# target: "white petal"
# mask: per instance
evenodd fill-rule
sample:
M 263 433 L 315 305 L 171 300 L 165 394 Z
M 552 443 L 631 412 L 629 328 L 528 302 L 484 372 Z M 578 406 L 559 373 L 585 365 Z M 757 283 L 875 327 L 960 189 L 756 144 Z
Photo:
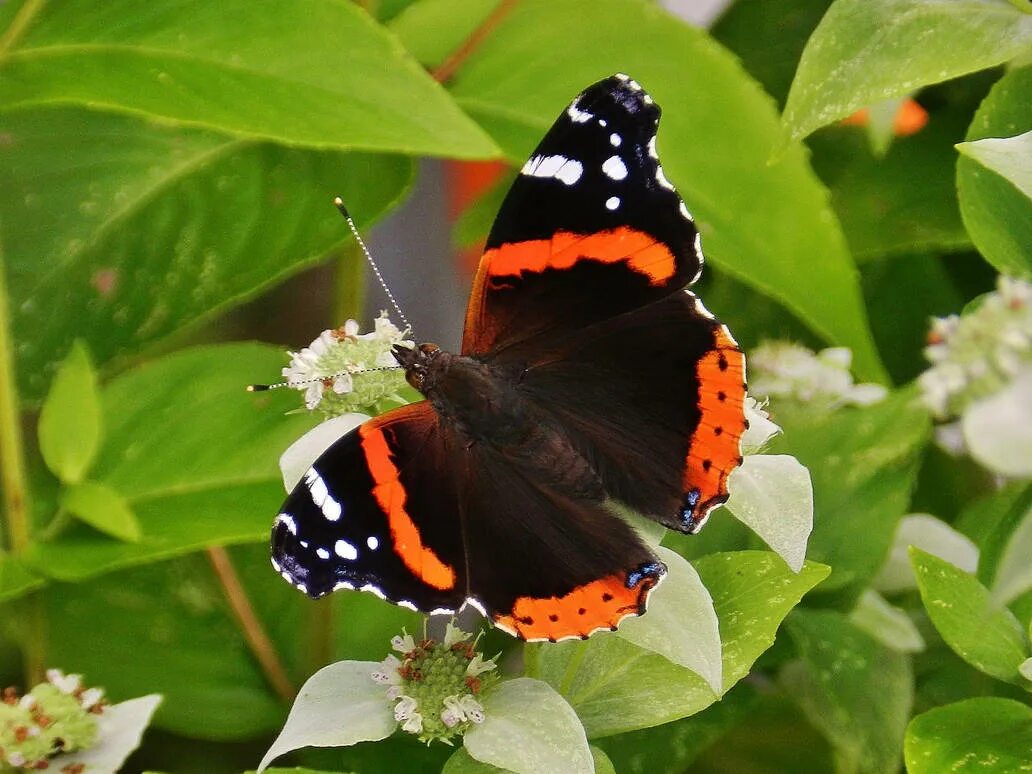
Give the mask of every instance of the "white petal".
M 618 636 L 643 648 L 653 651 L 701 676 L 718 696 L 722 693 L 722 651 L 717 619 L 711 596 L 691 564 L 673 550 L 661 546 L 653 548 L 668 568 L 667 574 L 649 596 L 647 615 L 627 618 L 619 625 Z
M 1032 588 L 1032 524 L 1032 509 L 1029 509 L 1009 538 L 1000 560 L 992 586 L 992 596 L 1000 605 L 1006 605 Z
M 351 374 L 347 373 L 338 375 L 334 379 L 332 389 L 337 394 L 342 394 L 350 392 L 353 390 L 353 382 Z
M 163 699 L 160 695 L 148 695 L 106 707 L 101 715 L 97 716 L 98 740 L 95 746 L 85 750 L 57 756 L 52 760 L 52 770 L 59 771 L 65 767 L 82 764 L 86 773 L 95 772 L 116 772 L 120 770 L 124 762 L 138 746 L 154 712 Z
M 782 432 L 780 427 L 770 419 L 766 411 L 751 397 L 747 395 L 745 403 L 745 416 L 749 425 L 741 439 L 741 452 L 746 455 L 756 453 L 766 445 L 773 437 Z
M 1011 477 L 1032 477 L 1032 368 L 1027 368 L 1016 377 L 1010 386 L 983 400 L 975 402 L 963 413 L 962 426 L 965 440 L 972 457 L 994 472 Z
M 732 472 L 728 483 L 730 497 L 725 507 L 740 521 L 751 529 L 782 557 L 793 571 L 797 572 L 802 568 L 808 539 L 813 527 L 813 492 L 809 471 L 793 457 L 788 455 L 747 455 L 742 465 Z
M 285 450 L 279 462 L 286 492 L 290 492 L 304 476 L 305 472 L 310 468 L 321 454 L 340 438 L 370 418 L 366 415 L 354 413 L 339 416 L 325 421 L 306 433 Z
M 324 747 L 349 746 L 364 741 L 378 741 L 390 735 L 397 725 L 381 687 L 370 680 L 368 675 L 379 665 L 375 662 L 341 661 L 323 668 L 306 681 L 295 700 L 283 729 L 260 763 L 258 770 L 259 774 L 276 758 L 290 751 L 310 746 Z
M 359 323 L 353 319 L 348 319 L 343 326 L 345 336 L 349 336 L 353 337 L 357 335 L 360 329 Z
M 852 386 L 848 390 L 846 396 L 847 400 L 856 405 L 864 406 L 873 404 L 879 402 L 885 398 L 888 392 L 884 386 L 877 384 L 867 383 Z
M 978 564 L 979 552 L 977 547 L 965 536 L 934 516 L 919 513 L 904 517 L 898 527 L 886 562 L 872 581 L 872 588 L 888 594 L 917 588 L 907 547 L 912 545 L 947 561 L 968 573 L 975 573 Z
M 321 381 L 312 381 L 307 387 L 305 391 L 305 400 L 306 408 L 313 410 L 319 403 L 322 397 L 323 385 Z
M 584 729 L 572 707 L 548 683 L 524 677 L 502 682 L 484 696 L 484 720 L 465 734 L 464 741 L 467 752 L 475 759 L 518 774 L 538 774 L 542 772 L 562 772 L 566 774 L 594 774 L 594 764 Z

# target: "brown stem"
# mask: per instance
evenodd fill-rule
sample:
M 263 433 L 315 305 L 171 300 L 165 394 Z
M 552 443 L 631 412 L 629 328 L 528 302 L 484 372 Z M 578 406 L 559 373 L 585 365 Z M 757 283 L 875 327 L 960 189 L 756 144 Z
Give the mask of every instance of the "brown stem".
M 484 20 L 466 39 L 466 40 L 437 67 L 430 73 L 438 82 L 443 83 L 450 79 L 475 50 L 490 36 L 508 14 L 517 4 L 520 0 L 502 0 Z
M 250 649 L 258 661 L 266 678 L 277 694 L 286 702 L 292 701 L 297 692 L 288 677 L 274 645 L 256 615 L 227 552 L 224 547 L 209 547 L 206 553 Z

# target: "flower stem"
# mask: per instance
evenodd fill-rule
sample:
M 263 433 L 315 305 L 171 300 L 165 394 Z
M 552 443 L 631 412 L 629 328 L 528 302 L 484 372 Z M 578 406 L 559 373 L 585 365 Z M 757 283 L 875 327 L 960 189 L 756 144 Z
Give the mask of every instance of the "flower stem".
M 274 644 L 259 620 L 244 589 L 228 554 L 224 547 L 209 547 L 206 553 L 248 645 L 258 662 L 267 680 L 279 697 L 286 702 L 291 702 L 297 692 L 288 677 Z
M 448 81 L 477 48 L 490 36 L 508 14 L 517 4 L 519 0 L 502 0 L 484 20 L 466 39 L 457 49 L 453 52 L 437 67 L 431 73 L 435 80 L 441 83 Z

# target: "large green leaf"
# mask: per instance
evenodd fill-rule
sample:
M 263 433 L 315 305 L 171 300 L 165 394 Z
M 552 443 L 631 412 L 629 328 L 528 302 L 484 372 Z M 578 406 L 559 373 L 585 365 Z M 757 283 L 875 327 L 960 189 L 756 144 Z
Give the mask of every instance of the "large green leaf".
M 622 638 L 602 635 L 585 642 L 566 642 L 541 649 L 538 660 L 539 676 L 557 688 L 573 706 L 591 738 L 626 732 L 658 725 L 699 712 L 718 698 L 698 675 L 660 656 L 631 644 Z M 693 563 L 713 599 L 723 644 L 723 670 L 724 692 L 746 675 L 755 660 L 772 644 L 779 624 L 802 596 L 826 576 L 829 568 L 808 562 L 798 574 L 792 573 L 780 559 L 768 552 L 747 551 L 709 555 Z
M 16 598 L 44 585 L 45 579 L 27 569 L 20 560 L 9 554 L 0 554 L 0 602 Z
M 989 592 L 976 578 L 933 555 L 912 547 L 911 556 L 922 599 L 929 616 L 941 636 L 958 655 L 977 669 L 998 679 L 1019 684 L 1025 682 L 1017 670 L 1030 653 L 1028 639 L 1020 623 L 1007 608 L 991 599 Z
M 1029 51 L 1032 46 L 1032 16 L 1000 0 L 836 0 L 815 30 L 804 51 L 784 111 L 783 134 L 786 139 L 799 138 L 862 107 L 908 95 L 921 87 L 999 64 Z
M 886 400 L 868 407 L 842 409 L 829 415 L 777 416 L 784 426 L 784 436 L 775 440 L 774 450 L 792 452 L 810 471 L 814 489 L 814 529 L 809 541 L 808 556 L 832 566 L 832 574 L 820 591 L 844 591 L 856 595 L 878 570 L 889 549 L 898 520 L 904 515 L 916 478 L 921 449 L 929 434 L 928 416 L 912 390 L 892 392 Z
M 26 397 L 40 397 L 50 379 L 53 361 L 74 337 L 85 338 L 98 362 L 129 355 L 189 323 L 254 293 L 272 282 L 322 257 L 348 234 L 331 202 L 335 194 L 345 197 L 359 221 L 367 224 L 393 204 L 407 188 L 412 174 L 411 162 L 403 158 L 285 148 L 225 138 L 204 131 L 172 129 L 131 118 L 76 108 L 48 108 L 0 114 L 0 175 L 0 208 L 21 388 Z
M 801 661 L 788 663 L 781 674 L 787 692 L 798 702 L 811 723 L 825 734 L 835 750 L 838 771 L 868 774 L 895 774 L 913 699 L 913 680 L 908 657 L 883 645 L 836 612 L 796 610 L 785 623 L 800 653 Z
M 643 0 L 526 0 L 515 7 L 457 73 L 450 87 L 458 102 L 490 132 L 511 161 L 521 163 L 558 114 L 578 92 L 600 78 L 622 70 L 635 77 L 666 110 L 657 141 L 667 175 L 677 186 L 697 220 L 707 255 L 716 265 L 781 301 L 826 339 L 854 348 L 858 370 L 869 379 L 884 374 L 870 338 L 853 265 L 823 188 L 807 165 L 804 150 L 795 144 L 779 162 L 768 163 L 778 133 L 777 114 L 771 100 L 730 55 L 702 33 Z M 431 0 L 443 19 L 460 18 L 473 0 Z M 405 44 L 418 49 L 434 28 L 430 26 L 405 31 Z
M 1019 771 L 1027 771 L 1032 764 L 1032 707 L 1010 699 L 991 697 L 979 697 L 932 709 L 914 718 L 906 732 L 905 755 L 907 770 L 910 774 L 938 774 L 945 771 L 974 774 L 1008 774 Z
M 63 0 L 59 3 L 24 2 L 17 22 L 25 26 L 0 62 L 0 108 L 55 103 L 72 103 L 103 107 L 289 144 L 474 158 L 494 155 L 497 151 L 485 134 L 462 113 L 427 73 L 417 66 L 395 39 L 353 3 L 306 0 L 255 3 L 239 0 L 210 3 L 203 0 L 159 0 L 142 5 L 132 0 Z
M 1010 71 L 993 88 L 976 113 L 967 134 L 967 142 L 957 147 L 963 152 L 957 163 L 957 185 L 964 222 L 980 252 L 998 271 L 1027 276 L 1032 270 L 1032 184 L 1029 178 L 1028 139 L 1032 124 L 1032 66 Z M 1001 153 L 987 154 L 986 138 L 1010 138 L 1003 147 L 1011 147 L 1010 161 L 1001 160 Z M 1025 134 L 1024 145 L 1017 136 Z
M 283 416 L 284 409 L 296 407 L 297 395 L 275 395 L 257 398 L 242 386 L 283 366 L 283 353 L 272 347 L 249 344 L 197 347 L 134 370 L 108 384 L 101 397 L 108 437 L 92 476 L 120 493 L 133 509 L 143 532 L 139 543 L 119 543 L 85 528 L 70 529 L 54 542 L 33 545 L 27 558 L 45 574 L 65 580 L 80 579 L 122 566 L 152 561 L 212 545 L 265 540 L 277 507 L 285 495 L 277 465 L 278 456 L 291 440 L 314 423 L 310 416 Z

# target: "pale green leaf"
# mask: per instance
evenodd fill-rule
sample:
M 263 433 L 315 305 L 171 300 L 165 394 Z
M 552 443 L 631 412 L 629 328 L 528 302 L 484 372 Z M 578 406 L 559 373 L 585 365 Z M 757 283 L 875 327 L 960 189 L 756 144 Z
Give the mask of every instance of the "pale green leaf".
M 161 0 L 142 6 L 132 0 L 110 0 L 100 5 L 89 0 L 36 4 L 34 15 L 0 67 L 0 108 L 57 103 L 74 103 L 144 115 L 287 144 L 474 158 L 495 155 L 495 146 L 391 36 L 354 3 L 307 0 L 258 4 L 237 0 L 210 3 L 203 0 Z
M 993 599 L 1002 605 L 1009 603 L 1032 588 L 1032 509 L 1029 509 L 1011 534 L 999 562 L 991 589 Z
M 784 111 L 784 138 L 796 140 L 865 106 L 907 95 L 924 86 L 997 65 L 1025 52 L 1032 44 L 1032 17 L 997 0 L 835 0 L 811 37 L 802 55 Z
M 872 582 L 873 588 L 886 593 L 895 593 L 918 588 L 910 560 L 909 547 L 914 546 L 949 562 L 965 572 L 974 573 L 978 567 L 979 549 L 970 539 L 941 520 L 928 514 L 910 514 L 901 520 L 896 530 L 888 556 Z
M 1005 138 L 991 138 L 961 143 L 956 146 L 961 153 L 979 162 L 983 167 L 996 173 L 1010 182 L 1027 197 L 1032 199 L 1032 131 L 1028 131 L 1023 134 Z
M 349 746 L 365 741 L 378 741 L 390 735 L 397 726 L 384 686 L 373 681 L 372 674 L 379 665 L 375 662 L 353 661 L 341 661 L 323 668 L 310 677 L 298 693 L 282 730 L 263 758 L 258 768 L 259 774 L 276 758 L 288 752 L 310 746 L 323 747 Z
M 137 749 L 155 711 L 162 702 L 161 695 L 149 695 L 104 707 L 103 712 L 97 719 L 98 735 L 96 744 L 88 749 L 72 753 L 59 755 L 52 759 L 51 764 L 59 770 L 78 765 L 85 766 L 84 774 L 114 772 L 120 771 L 123 764 L 132 752 Z
M 801 707 L 809 721 L 826 736 L 834 749 L 839 770 L 869 774 L 895 774 L 903 744 L 903 737 L 913 701 L 913 679 L 909 660 L 905 655 L 886 647 L 838 613 L 831 611 L 797 610 L 788 619 L 786 626 L 801 654 L 801 661 L 788 664 L 781 675 L 787 691 Z
M 794 458 L 788 455 L 761 455 L 746 455 L 742 465 L 733 471 L 729 483 L 730 498 L 725 506 L 732 515 L 751 529 L 796 572 L 801 568 L 805 559 L 807 542 L 813 527 L 813 490 L 809 471 Z
M 627 618 L 621 624 L 617 635 L 638 646 L 664 656 L 673 663 L 691 670 L 704 679 L 711 689 L 718 694 L 722 691 L 722 666 L 720 633 L 712 599 L 692 565 L 677 553 L 660 545 L 654 549 L 667 567 L 667 573 L 659 585 L 649 596 L 647 615 Z
M 940 774 L 945 771 L 972 774 L 1008 774 L 1032 769 L 1032 708 L 1011 699 L 992 697 L 977 697 L 932 709 L 914 718 L 906 730 L 905 759 L 908 774 Z
M 925 643 L 912 619 L 901 609 L 890 604 L 873 589 L 867 589 L 861 595 L 856 605 L 847 618 L 851 623 L 867 633 L 889 648 L 902 653 L 915 653 L 925 650 Z
M 992 600 L 988 591 L 977 579 L 939 558 L 912 547 L 911 556 L 923 603 L 936 629 L 953 651 L 981 672 L 1009 682 L 1020 683 L 1022 679 L 1017 668 L 1029 655 L 1029 645 L 1022 627 L 1010 610 Z
M 965 410 L 960 422 L 965 443 L 972 457 L 991 471 L 1002 476 L 1019 479 L 1032 477 L 1032 371 L 1032 367 L 1025 367 L 1006 387 L 980 400 L 975 401 Z
M 1028 133 L 1032 128 L 1032 65 L 1009 71 L 996 83 L 975 114 L 961 149 L 969 153 L 988 138 L 1013 138 L 1022 134 L 1026 138 L 1006 140 L 1010 151 L 1006 162 L 1000 159 L 998 142 L 990 142 L 989 148 L 995 167 L 986 167 L 978 155 L 986 156 L 985 147 L 972 158 L 965 154 L 957 159 L 957 187 L 963 221 L 980 253 L 999 271 L 1022 276 L 1032 272 L 1032 200 L 1028 191 L 1029 164 L 1027 152 L 1017 159 L 1014 153 L 1027 144 Z M 1025 14 L 1026 24 L 1032 25 L 1032 15 Z M 1001 171 L 1004 166 L 1010 170 L 1005 174 Z
M 81 481 L 92 465 L 101 443 L 102 421 L 99 408 L 97 378 L 88 352 L 81 342 L 77 341 L 68 353 L 55 375 L 40 414 L 38 429 L 40 451 L 49 469 L 65 483 L 76 483 Z
M 62 492 L 60 500 L 61 507 L 83 522 L 112 537 L 132 543 L 140 542 L 141 536 L 141 529 L 131 507 L 121 494 L 110 486 L 94 481 L 85 481 L 69 487 Z
M 472 727 L 464 736 L 464 747 L 477 760 L 520 774 L 532 774 L 549 771 L 589 774 L 595 770 L 584 729 L 572 707 L 548 683 L 524 677 L 505 681 L 483 695 L 484 721 Z

